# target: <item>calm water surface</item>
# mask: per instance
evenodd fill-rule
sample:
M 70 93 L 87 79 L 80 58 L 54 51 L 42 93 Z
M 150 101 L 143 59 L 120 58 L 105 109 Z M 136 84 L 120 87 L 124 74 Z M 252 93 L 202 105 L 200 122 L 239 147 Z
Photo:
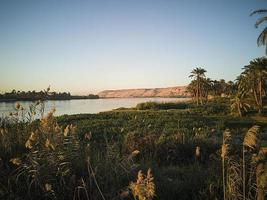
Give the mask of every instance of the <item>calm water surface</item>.
M 122 107 L 128 108 L 135 107 L 139 103 L 152 101 L 161 102 L 179 102 L 184 101 L 189 99 L 187 98 L 113 98 L 109 99 L 93 99 L 75 100 L 53 101 L 45 101 L 45 112 L 50 111 L 54 106 L 56 109 L 55 115 L 59 116 L 65 114 L 71 115 L 72 114 L 93 113 L 97 113 L 105 111 L 110 111 L 110 110 Z M 15 102 L 0 102 L 0 116 L 8 114 L 14 111 L 15 107 Z M 27 109 L 32 102 L 20 102 L 23 107 L 27 110 Z

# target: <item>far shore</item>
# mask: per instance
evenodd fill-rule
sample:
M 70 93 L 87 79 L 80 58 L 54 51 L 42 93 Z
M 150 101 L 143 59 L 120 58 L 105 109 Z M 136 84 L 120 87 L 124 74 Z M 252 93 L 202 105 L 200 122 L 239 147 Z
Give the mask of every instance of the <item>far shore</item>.
M 85 97 L 81 96 L 83 97 L 79 97 L 64 99 L 45 99 L 45 101 L 61 101 L 78 100 L 86 99 L 90 100 L 105 99 L 121 99 L 144 98 L 144 99 L 147 98 L 171 98 L 175 99 L 176 98 L 180 98 L 191 99 L 191 97 L 185 96 L 151 96 L 129 97 L 107 97 L 91 98 Z M 11 102 L 24 101 L 29 101 L 31 102 L 41 100 L 39 99 L 27 98 L 23 98 L 21 99 L 0 99 L 0 102 L 7 103 Z
M 98 98 L 92 98 L 85 96 L 79 96 L 81 97 L 74 96 L 76 97 L 66 98 L 50 98 L 46 99 L 30 98 L 22 98 L 6 99 L 0 99 L 0 102 L 9 102 L 24 101 L 37 101 L 41 100 L 48 101 L 60 101 L 73 100 L 88 99 L 100 99 Z
M 133 98 L 191 98 L 191 96 L 127 96 L 129 97 L 125 96 L 127 97 L 99 97 L 99 99 L 118 99 Z

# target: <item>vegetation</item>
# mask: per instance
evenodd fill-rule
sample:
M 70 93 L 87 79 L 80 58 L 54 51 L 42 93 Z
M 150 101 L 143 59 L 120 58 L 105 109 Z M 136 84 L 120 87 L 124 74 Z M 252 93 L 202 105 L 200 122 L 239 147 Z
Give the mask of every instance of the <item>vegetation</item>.
M 230 185 L 231 178 L 242 179 L 242 172 L 239 177 L 233 177 L 231 166 L 235 163 L 236 170 L 242 171 L 242 158 L 248 159 L 248 153 L 244 158 L 240 149 L 243 135 L 254 123 L 260 125 L 263 131 L 267 131 L 267 120 L 259 120 L 251 116 L 239 118 L 230 114 L 230 101 L 226 97 L 208 101 L 205 105 L 197 106 L 190 102 L 177 104 L 175 108 L 157 104 L 158 108 L 149 110 L 139 109 L 106 112 L 98 114 L 91 114 L 54 117 L 55 109 L 46 115 L 39 114 L 41 120 L 27 120 L 23 123 L 17 119 L 24 110 L 18 103 L 14 113 L 1 121 L 0 153 L 1 165 L 0 198 L 11 199 L 35 199 L 39 198 L 54 199 L 175 199 L 222 199 L 225 193 L 225 198 L 239 198 L 240 193 L 230 191 Z M 251 174 L 252 166 L 246 161 L 245 174 L 247 178 L 246 184 L 255 184 L 264 178 L 256 178 L 255 171 Z M 44 102 L 33 105 L 29 115 L 37 115 Z M 258 186 L 260 192 L 265 194 L 265 185 Z M 226 127 L 231 130 L 231 140 L 227 139 L 229 134 L 225 131 Z M 223 170 L 224 174 L 222 174 L 220 158 L 224 158 Z M 247 188 L 246 197 L 255 194 Z M 238 192 L 243 184 L 235 183 Z M 228 110 L 225 114 L 225 109 L 216 109 L 216 108 L 228 106 Z M 262 164 L 259 168 L 258 174 L 262 174 Z M 212 109 L 208 110 L 207 107 L 215 107 L 216 114 Z M 145 176 L 140 170 L 148 171 Z M 223 147 L 220 152 L 223 137 Z
M 205 81 L 205 74 L 206 70 L 202 68 L 195 68 L 191 73 L 190 78 L 194 78 L 194 80 L 191 84 L 192 88 L 191 92 L 193 93 L 196 98 L 196 99 L 197 104 L 198 106 L 200 101 L 202 105 L 203 103 L 203 92 Z
M 233 96 L 237 91 L 238 85 L 232 81 L 225 82 L 225 80 L 224 79 L 216 80 L 212 80 L 209 78 L 201 77 L 199 87 L 196 79 L 191 82 L 188 86 L 187 89 L 192 95 L 194 100 L 197 104 L 198 106 L 198 101 L 202 104 L 203 104 L 209 100 L 212 99 L 219 97 L 226 97 Z M 198 67 L 192 71 L 199 71 Z
M 257 58 L 251 61 L 249 65 L 246 66 L 242 69 L 244 70 L 241 75 L 239 82 L 239 88 L 240 92 L 247 94 L 245 95 L 250 95 L 254 97 L 254 102 L 255 107 L 257 107 L 259 113 L 261 113 L 263 108 L 263 96 L 266 96 L 267 88 L 267 59 L 264 57 L 260 58 Z
M 190 105 L 187 103 L 183 103 L 167 102 L 163 103 L 155 102 L 144 102 L 146 103 L 141 103 L 137 104 L 136 109 L 139 110 L 160 110 L 177 109 L 184 109 L 189 108 Z
M 232 105 L 231 106 L 232 113 L 236 113 L 240 116 L 242 116 L 250 110 L 258 110 L 258 114 L 262 114 L 264 106 L 266 105 L 267 81 L 267 58 L 261 57 L 253 60 L 247 65 L 243 69 L 242 73 L 237 77 L 236 82 L 229 81 L 227 84 L 222 78 L 220 81 L 210 79 L 205 77 L 206 70 L 201 68 L 195 68 L 191 73 L 190 77 L 195 77 L 195 79 L 190 83 L 188 87 L 188 91 L 192 93 L 197 105 L 199 105 L 199 101 L 202 105 L 210 99 L 213 99 L 217 97 L 226 97 L 231 98 Z
M 153 181 L 153 177 L 151 173 L 151 169 L 149 169 L 146 176 L 140 171 L 138 172 L 138 176 L 136 182 L 132 182 L 130 185 L 130 188 L 132 191 L 134 198 L 137 198 L 141 200 L 149 200 L 153 199 L 154 196 L 155 198 L 155 186 Z
M 266 47 L 266 55 L 267 53 L 267 27 L 265 27 L 263 31 L 262 31 L 257 39 L 257 43 L 260 47 L 260 45 L 265 45 Z M 267 20 L 267 16 L 264 16 L 260 18 L 256 21 L 255 26 L 257 29 L 259 25 L 260 25 Z M 257 14 L 263 14 L 267 13 L 267 9 L 258 9 L 260 10 L 256 10 L 251 13 L 251 16 Z
M 37 92 L 35 91 L 30 91 L 26 92 L 24 91 L 20 91 L 12 90 L 11 92 L 7 92 L 3 94 L 0 94 L 0 102 L 3 101 L 28 101 L 47 100 L 61 100 L 80 99 L 98 99 L 99 97 L 98 95 L 90 94 L 87 96 L 82 96 L 72 95 L 68 92 L 69 93 L 65 92 L 61 93 L 62 92 L 56 93 L 58 92 L 50 92 L 50 87 L 46 90 Z

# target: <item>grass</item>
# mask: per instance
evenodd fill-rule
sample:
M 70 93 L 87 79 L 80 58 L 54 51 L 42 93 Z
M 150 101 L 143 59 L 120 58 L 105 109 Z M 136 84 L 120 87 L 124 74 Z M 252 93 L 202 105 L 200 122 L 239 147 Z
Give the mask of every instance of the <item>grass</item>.
M 195 107 L 192 103 L 178 105 L 168 104 L 161 105 L 157 103 L 158 108 L 144 107 L 140 109 L 125 109 L 97 114 L 88 114 L 54 117 L 53 112 L 39 120 L 24 123 L 14 120 L 2 120 L 1 124 L 0 147 L 1 168 L 0 175 L 0 197 L 6 199 L 134 199 L 134 195 L 138 199 L 223 199 L 223 190 L 229 193 L 228 188 L 234 170 L 240 170 L 242 166 L 230 164 L 232 162 L 239 163 L 242 158 L 242 143 L 245 132 L 253 125 L 260 125 L 263 132 L 267 130 L 267 122 L 264 117 L 248 116 L 242 118 L 233 116 L 228 111 L 217 109 L 227 107 L 227 100 L 209 102 L 211 108 L 206 110 L 207 106 Z M 223 179 L 221 164 L 221 148 L 223 132 L 227 127 L 231 130 L 231 139 L 229 153 L 230 159 L 225 159 L 223 171 L 225 174 Z M 233 187 L 238 191 L 241 186 L 231 181 Z M 233 198 L 237 194 L 231 193 Z M 263 186 L 260 191 L 265 191 Z M 265 145 L 263 139 L 261 145 Z M 253 181 L 256 179 L 247 179 Z

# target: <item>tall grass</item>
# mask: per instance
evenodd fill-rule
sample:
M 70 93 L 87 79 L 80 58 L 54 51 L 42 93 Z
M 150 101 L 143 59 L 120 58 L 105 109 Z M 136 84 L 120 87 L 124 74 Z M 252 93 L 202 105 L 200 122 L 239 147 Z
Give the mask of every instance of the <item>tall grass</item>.
M 257 136 L 259 132 L 259 128 L 261 127 L 254 125 L 256 126 L 254 126 L 248 130 L 244 138 L 242 152 L 243 174 L 243 199 L 245 200 L 246 198 L 246 167 L 245 156 L 247 151 L 249 150 L 253 150 L 257 145 Z
M 107 199 L 116 196 L 116 191 L 129 183 L 131 178 L 134 175 L 136 166 L 135 161 L 135 157 L 139 154 L 138 150 L 125 154 L 113 147 L 119 145 L 110 143 L 107 138 L 105 144 L 99 149 L 93 138 L 91 131 L 82 137 L 78 134 L 76 126 L 71 125 L 62 126 L 58 124 L 57 120 L 54 116 L 55 108 L 38 120 L 34 121 L 30 118 L 24 121 L 13 116 L 18 116 L 22 110 L 18 103 L 17 111 L 18 115 L 12 115 L 11 121 L 8 120 L 1 125 L 0 146 L 2 150 L 1 154 L 4 164 L 1 168 L 5 178 L 0 181 L 0 192 L 1 198 L 13 199 L 11 198 L 36 199 L 42 198 L 53 199 Z
M 254 199 L 261 200 L 265 199 L 267 186 L 267 170 L 266 166 L 267 162 L 267 152 L 266 147 L 262 146 L 261 147 L 262 143 L 260 137 L 260 127 L 256 125 L 248 130 L 244 136 L 242 144 L 241 151 L 235 148 L 237 151 L 236 153 L 231 155 L 228 150 L 230 145 L 225 138 L 229 138 L 226 136 L 223 137 L 223 141 L 221 153 L 222 161 L 222 167 L 224 195 L 224 199 L 245 199 L 250 200 Z M 228 165 L 225 165 L 225 160 L 226 156 L 228 159 Z M 238 156 L 237 152 L 240 152 L 242 156 Z M 233 146 L 234 143 L 230 146 L 234 148 Z

